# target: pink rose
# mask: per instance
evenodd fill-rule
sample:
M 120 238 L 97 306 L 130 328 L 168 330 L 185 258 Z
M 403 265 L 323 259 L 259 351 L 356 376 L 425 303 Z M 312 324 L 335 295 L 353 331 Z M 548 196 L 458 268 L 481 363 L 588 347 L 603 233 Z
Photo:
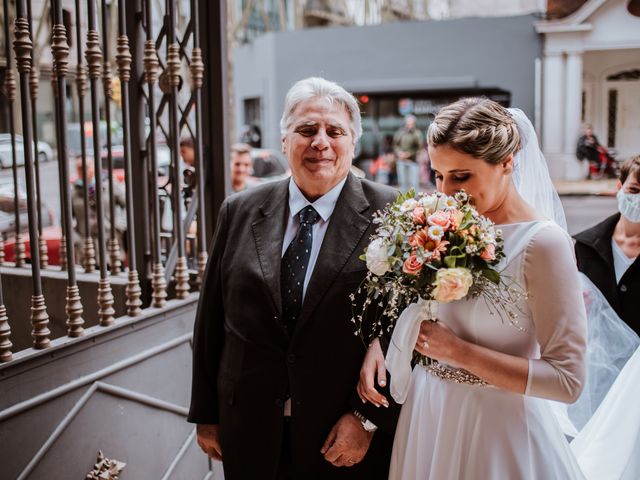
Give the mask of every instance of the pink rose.
M 495 245 L 493 244 L 488 244 L 482 252 L 480 256 L 483 260 L 490 261 L 495 259 Z
M 413 210 L 412 217 L 414 223 L 423 225 L 425 222 L 425 212 L 423 207 L 419 206 Z
M 416 254 L 411 254 L 405 261 L 403 265 L 403 272 L 412 275 L 417 276 L 423 268 L 423 264 L 418 260 Z
M 469 289 L 473 283 L 473 278 L 469 270 L 465 268 L 446 268 L 438 270 L 434 284 L 436 287 L 433 291 L 433 295 L 436 300 L 441 303 L 447 303 L 464 298 L 467 294 Z
M 450 223 L 450 213 L 443 211 L 437 211 L 432 214 L 428 216 L 427 221 L 430 225 L 436 225 L 441 227 L 445 230 L 449 229 Z

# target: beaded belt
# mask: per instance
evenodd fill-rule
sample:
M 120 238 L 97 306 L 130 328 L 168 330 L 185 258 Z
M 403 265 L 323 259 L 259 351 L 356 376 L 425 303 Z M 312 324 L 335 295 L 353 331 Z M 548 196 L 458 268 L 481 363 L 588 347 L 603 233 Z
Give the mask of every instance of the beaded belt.
M 488 383 L 466 370 L 452 367 L 445 366 L 431 359 L 427 364 L 422 364 L 425 370 L 431 374 L 441 379 L 461 384 L 476 386 L 486 386 Z

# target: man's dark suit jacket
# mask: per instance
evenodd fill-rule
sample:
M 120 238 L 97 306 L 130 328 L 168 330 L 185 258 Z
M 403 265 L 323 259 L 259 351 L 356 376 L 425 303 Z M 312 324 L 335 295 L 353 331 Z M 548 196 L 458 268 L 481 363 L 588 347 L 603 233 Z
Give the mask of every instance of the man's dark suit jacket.
M 366 264 L 359 258 L 373 233 L 372 214 L 395 199 L 395 192 L 387 187 L 357 178 L 350 174 L 336 204 L 309 283 L 295 331 L 290 339 L 281 320 L 280 262 L 288 209 L 288 180 L 267 184 L 229 197 L 222 205 L 203 286 L 195 324 L 192 397 L 188 420 L 195 423 L 220 425 L 223 464 L 227 480 L 274 479 L 280 461 L 285 396 L 290 393 L 292 401 L 291 434 L 292 478 L 304 480 L 323 479 L 387 479 L 393 434 L 399 408 L 395 405 L 388 409 L 359 404 L 357 409 L 380 427 L 363 462 L 353 467 L 335 468 L 324 459 L 320 450 L 330 430 L 342 415 L 353 409 L 355 389 L 366 347 L 354 331 L 350 294 L 356 290 L 366 275 Z
M 615 227 L 621 217 L 619 213 L 608 218 L 599 224 L 574 236 L 576 241 L 575 248 L 579 270 L 587 276 L 603 294 L 610 305 L 622 320 L 626 322 L 636 333 L 640 334 L 640 258 L 636 260 L 627 270 L 618 283 L 616 280 L 611 241 Z

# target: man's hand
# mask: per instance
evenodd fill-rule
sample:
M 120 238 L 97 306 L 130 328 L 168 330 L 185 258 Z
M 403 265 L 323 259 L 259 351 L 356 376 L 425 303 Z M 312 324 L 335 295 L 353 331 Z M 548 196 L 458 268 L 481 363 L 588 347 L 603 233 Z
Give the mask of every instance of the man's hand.
M 331 430 L 321 450 L 321 452 L 326 460 L 335 466 L 339 467 L 346 466 L 352 466 L 362 461 L 368 450 L 373 436 L 373 432 L 365 432 L 360 421 L 353 413 L 347 413 L 341 417 Z
M 219 436 L 219 425 L 203 424 L 197 424 L 197 442 L 200 447 L 207 455 L 215 460 L 222 461 L 222 454 Z

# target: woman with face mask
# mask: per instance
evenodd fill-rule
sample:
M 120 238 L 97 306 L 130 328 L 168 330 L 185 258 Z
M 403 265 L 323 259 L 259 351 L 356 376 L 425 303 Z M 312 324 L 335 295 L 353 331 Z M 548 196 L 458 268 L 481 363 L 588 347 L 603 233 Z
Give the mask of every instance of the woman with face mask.
M 636 333 L 640 333 L 640 262 L 638 258 L 640 251 L 640 155 L 626 160 L 622 166 L 619 181 L 619 190 L 617 196 L 619 213 L 608 218 L 599 224 L 576 235 L 576 243 L 575 247 L 579 270 L 583 272 L 598 288 L 615 311 Z

